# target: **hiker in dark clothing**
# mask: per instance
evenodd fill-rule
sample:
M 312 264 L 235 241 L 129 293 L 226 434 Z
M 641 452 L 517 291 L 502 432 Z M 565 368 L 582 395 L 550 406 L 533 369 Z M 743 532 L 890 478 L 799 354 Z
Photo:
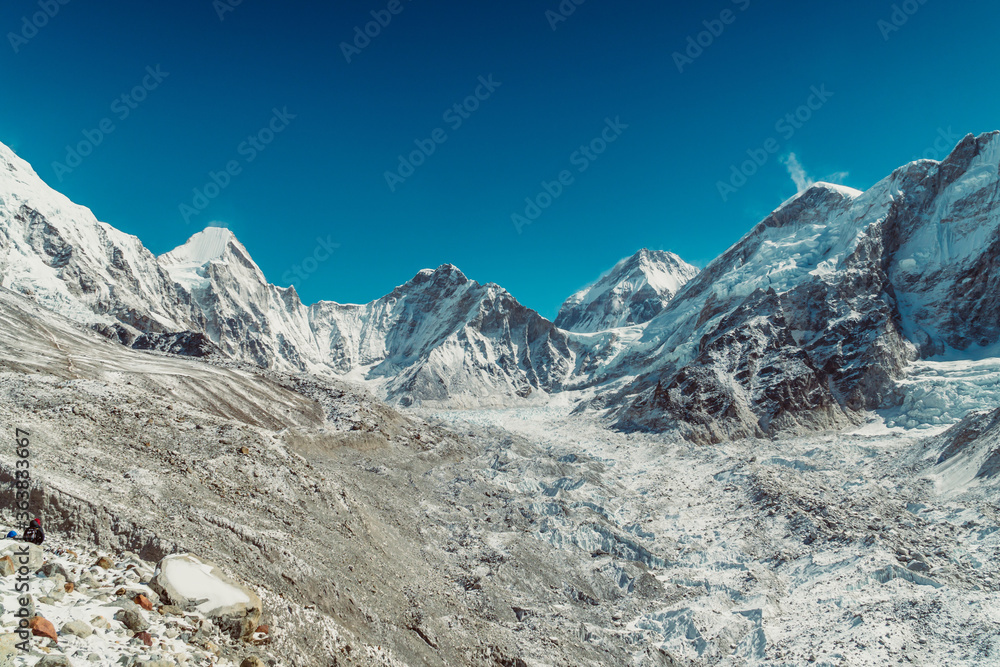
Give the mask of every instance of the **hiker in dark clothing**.
M 44 540 L 44 533 L 39 519 L 35 517 L 24 533 L 23 539 L 26 541 L 31 542 L 37 545 L 41 545 Z

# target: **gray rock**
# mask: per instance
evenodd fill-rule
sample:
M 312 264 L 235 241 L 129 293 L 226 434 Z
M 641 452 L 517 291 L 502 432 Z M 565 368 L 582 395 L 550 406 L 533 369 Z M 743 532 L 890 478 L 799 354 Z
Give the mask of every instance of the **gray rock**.
M 67 657 L 63 655 L 45 655 L 35 665 L 35 667 L 72 667 L 71 663 Z
M 80 577 L 76 585 L 85 586 L 89 588 L 94 588 L 99 587 L 99 583 L 97 579 L 89 572 L 84 572 Z
M 63 634 L 71 634 L 83 638 L 90 636 L 94 631 L 92 627 L 84 621 L 77 620 L 73 620 L 64 624 L 60 631 Z
M 162 605 L 159 609 L 160 613 L 165 616 L 184 616 L 184 610 L 176 605 Z
M 42 574 L 51 579 L 56 575 L 61 576 L 63 583 L 73 581 L 70 573 L 61 563 L 55 562 L 50 562 L 44 564 L 39 570 Z
M 20 544 L 10 546 L 3 550 L 0 555 L 10 555 L 16 568 L 27 566 L 30 572 L 35 573 L 43 566 L 44 560 L 44 552 L 42 548 L 37 545 L 29 543 L 18 543 Z M 15 555 L 27 548 L 27 555 Z M 22 559 L 27 561 L 26 563 Z
M 148 630 L 150 625 L 141 612 L 134 609 L 123 609 L 115 614 L 114 618 L 124 624 L 129 629 L 135 632 L 139 632 Z

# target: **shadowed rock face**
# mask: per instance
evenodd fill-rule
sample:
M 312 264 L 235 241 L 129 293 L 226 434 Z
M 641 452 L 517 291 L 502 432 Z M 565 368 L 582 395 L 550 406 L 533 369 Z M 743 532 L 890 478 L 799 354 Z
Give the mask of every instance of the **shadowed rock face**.
M 173 334 L 144 334 L 140 336 L 132 343 L 131 348 L 139 350 L 153 350 L 181 356 L 204 357 L 213 354 L 221 354 L 219 348 L 209 340 L 205 334 L 194 332 L 182 332 Z

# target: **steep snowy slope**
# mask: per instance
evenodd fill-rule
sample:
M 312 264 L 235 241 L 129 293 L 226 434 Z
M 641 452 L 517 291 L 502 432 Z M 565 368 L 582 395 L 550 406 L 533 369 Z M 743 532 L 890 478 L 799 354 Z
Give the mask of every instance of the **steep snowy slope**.
M 863 419 L 869 410 L 900 405 L 913 385 L 904 378 L 906 366 L 920 357 L 984 348 L 1000 341 L 1000 214 L 996 209 L 1000 177 L 1000 133 L 965 138 L 944 162 L 918 161 L 900 169 L 865 193 L 822 183 L 789 200 L 701 273 L 669 253 L 639 252 L 565 304 L 556 327 L 496 285 L 473 282 L 451 265 L 424 271 L 388 295 L 364 305 L 302 304 L 294 289 L 273 286 L 230 231 L 211 227 L 160 258 L 51 190 L 10 149 L 0 149 L 0 281 L 5 285 L 129 345 L 191 355 L 219 354 L 279 370 L 341 375 L 365 382 L 383 397 L 403 405 L 497 406 L 580 388 L 599 394 L 590 405 L 606 409 L 623 429 L 680 429 L 693 438 L 708 441 L 843 427 Z
M 899 402 L 897 380 L 910 360 L 951 347 L 987 346 L 998 341 L 1000 211 L 996 210 L 1000 156 L 1000 133 L 966 137 L 944 162 L 920 161 L 901 168 L 865 193 L 821 183 L 784 204 L 692 281 L 648 326 L 636 347 L 607 372 L 609 378 L 640 370 L 642 375 L 624 391 L 605 394 L 600 403 L 616 408 L 620 426 L 631 428 L 681 428 L 697 439 L 712 441 L 750 435 L 760 436 L 843 426 L 859 419 L 865 411 Z
M 570 297 L 563 305 L 555 321 L 556 327 L 575 332 L 595 332 L 647 322 L 657 315 L 685 284 L 697 275 L 698 270 L 673 253 L 643 249 L 634 255 L 622 260 L 598 281 Z
M 923 475 L 933 481 L 935 492 L 951 497 L 974 490 L 985 494 L 995 503 L 1000 485 L 1000 409 L 990 412 L 975 412 L 941 435 L 926 440 L 914 449 L 914 457 L 931 465 L 922 470 Z
M 269 283 L 246 249 L 229 230 L 211 227 L 194 235 L 183 245 L 161 256 L 159 260 L 179 289 L 202 315 L 201 331 L 229 356 L 265 367 L 274 367 L 289 370 L 322 372 L 327 365 L 318 348 L 310 324 L 308 308 L 304 306 L 293 288 L 280 288 Z
M 98 221 L 88 209 L 74 204 L 47 186 L 25 161 L 0 143 L 0 285 L 32 297 L 40 303 L 80 322 L 100 325 L 107 334 L 117 336 L 129 344 L 138 332 L 182 331 L 196 327 L 197 315 L 176 291 L 167 275 L 139 240 Z

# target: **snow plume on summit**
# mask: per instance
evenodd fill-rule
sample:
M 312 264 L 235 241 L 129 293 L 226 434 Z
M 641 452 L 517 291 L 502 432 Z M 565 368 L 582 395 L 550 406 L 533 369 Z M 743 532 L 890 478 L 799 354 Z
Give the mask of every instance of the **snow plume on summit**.
M 803 193 L 816 182 L 808 175 L 795 153 L 791 153 L 781 161 L 785 164 L 790 176 L 795 184 L 798 193 Z

